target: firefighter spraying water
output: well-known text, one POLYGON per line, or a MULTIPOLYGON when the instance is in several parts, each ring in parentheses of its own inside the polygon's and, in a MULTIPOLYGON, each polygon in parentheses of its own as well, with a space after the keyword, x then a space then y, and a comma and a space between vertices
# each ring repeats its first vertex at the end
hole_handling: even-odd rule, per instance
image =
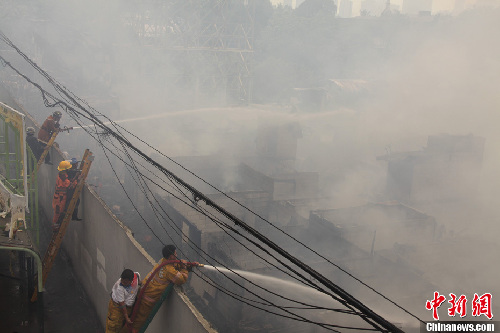
MULTIPOLYGON (((145 278, 142 282, 142 286, 128 321, 119 332, 123 333, 138 332, 144 332, 164 300, 174 285, 182 285, 187 281, 189 273, 193 267, 203 267, 204 265, 197 262, 189 262, 177 259, 177 253, 175 245, 166 245, 162 250, 163 258, 155 265, 153 269, 145 278)), ((105 333, 116 332, 107 328, 105 333)))

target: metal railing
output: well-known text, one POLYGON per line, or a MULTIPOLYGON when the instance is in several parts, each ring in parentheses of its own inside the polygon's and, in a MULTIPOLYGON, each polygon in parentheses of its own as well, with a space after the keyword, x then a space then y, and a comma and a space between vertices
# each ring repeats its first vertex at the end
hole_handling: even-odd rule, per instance
POLYGON ((36 166, 38 162, 36 158, 28 145, 27 145, 26 149, 27 157, 27 167, 28 183, 31 185, 28 189, 28 203, 29 211, 26 212, 26 223, 29 231, 37 247, 39 247, 40 243, 39 235, 40 231, 39 224, 39 208, 38 193, 37 168, 36 166))
POLYGON ((11 193, 25 197, 28 196, 27 208, 25 214, 26 226, 31 235, 31 239, 35 242, 36 246, 39 246, 40 239, 39 232, 39 213, 37 173, 36 165, 38 161, 23 137, 23 133, 15 123, 8 115, 0 114, 0 180, 11 193), (23 167, 24 159, 23 149, 22 145, 26 145, 26 173, 27 179, 31 186, 27 190, 25 194, 23 167))

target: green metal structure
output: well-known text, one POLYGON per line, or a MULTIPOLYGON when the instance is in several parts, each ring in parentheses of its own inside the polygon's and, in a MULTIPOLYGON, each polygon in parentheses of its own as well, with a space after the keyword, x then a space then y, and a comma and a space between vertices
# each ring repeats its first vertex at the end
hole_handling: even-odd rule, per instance
POLYGON ((36 180, 37 174, 36 166, 37 160, 30 148, 28 147, 21 131, 8 119, 4 115, 0 114, 0 178, 5 187, 15 194, 23 196, 28 196, 28 209, 25 216, 26 220, 26 224, 34 242, 39 246, 39 226, 38 203, 38 185, 36 180), (32 178, 31 185, 27 193, 25 193, 23 169, 24 155, 21 149, 26 148, 27 173, 28 181, 32 178), (21 146, 26 145, 26 147, 21 146))

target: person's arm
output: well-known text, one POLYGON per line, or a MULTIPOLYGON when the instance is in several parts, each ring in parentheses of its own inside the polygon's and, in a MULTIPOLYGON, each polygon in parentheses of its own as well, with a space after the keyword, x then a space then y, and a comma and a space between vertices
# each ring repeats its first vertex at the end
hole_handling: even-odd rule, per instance
POLYGON ((125 319, 128 324, 131 324, 132 322, 128 316, 128 315, 125 303, 125 291, 122 287, 118 287, 116 291, 113 292, 113 296, 114 301, 118 303, 121 310, 122 310, 125 319))
MULTIPOLYGON (((70 181, 69 189, 71 189, 76 188, 77 184, 83 179, 82 175, 80 171, 79 171, 75 173, 75 175, 70 181)), ((69 179, 69 174, 68 177, 69 179)))
POLYGON ((66 178, 63 182, 62 187, 64 187, 68 190, 75 188, 77 184, 77 182, 72 181, 71 182, 69 178, 66 178))
POLYGON ((187 261, 185 260, 181 260, 181 262, 179 265, 178 269, 174 268, 175 272, 175 274, 173 278, 172 277, 172 282, 177 285, 179 285, 184 284, 187 280, 189 272, 188 273, 187 264, 186 266, 187 261))
POLYGON ((63 181, 61 187, 65 188, 69 188, 71 185, 71 181, 67 178, 64 180, 63 181))
POLYGON ((69 187, 68 185, 68 189, 72 189, 76 188, 77 184, 78 184, 78 180, 77 179, 73 179, 75 180, 71 181, 69 187))
POLYGON ((199 262, 192 262, 192 265, 189 265, 187 268, 188 271, 191 272, 193 268, 193 267, 198 266, 199 266, 199 262))
POLYGON ((117 303, 119 304, 122 311, 124 315, 125 321, 126 319, 127 324, 131 324, 133 323, 129 317, 127 311, 126 306, 124 301, 117 303))
POLYGON ((181 262, 180 267, 185 268, 190 272, 194 266, 196 266, 200 265, 199 262, 190 262, 188 266, 188 260, 180 260, 181 262))

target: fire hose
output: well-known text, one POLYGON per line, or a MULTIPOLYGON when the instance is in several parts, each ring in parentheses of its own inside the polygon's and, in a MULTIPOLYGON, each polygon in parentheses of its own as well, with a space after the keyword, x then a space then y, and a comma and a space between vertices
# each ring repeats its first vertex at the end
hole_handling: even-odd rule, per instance
MULTIPOLYGON (((130 319, 133 323, 136 317, 145 291, 150 282, 158 271, 163 267, 170 264, 180 264, 185 265, 188 269, 194 267, 203 267, 204 265, 199 263, 191 262, 185 262, 181 260, 166 260, 156 267, 150 274, 143 286, 142 286, 133 308, 132 315, 131 313, 130 319)), ((174 284, 170 283, 165 290, 159 300, 155 305, 143 326, 140 331, 143 332, 147 327, 154 316, 158 310, 161 304, 168 294, 172 288, 174 284)), ((134 330, 130 324, 126 324, 129 330, 128 331, 132 333, 134 330)))
POLYGON ((154 307, 151 310, 146 320, 142 325, 137 333, 144 333, 153 319, 159 309, 173 288, 174 284, 170 283, 165 289, 162 294, 160 298, 156 303, 154 307))

